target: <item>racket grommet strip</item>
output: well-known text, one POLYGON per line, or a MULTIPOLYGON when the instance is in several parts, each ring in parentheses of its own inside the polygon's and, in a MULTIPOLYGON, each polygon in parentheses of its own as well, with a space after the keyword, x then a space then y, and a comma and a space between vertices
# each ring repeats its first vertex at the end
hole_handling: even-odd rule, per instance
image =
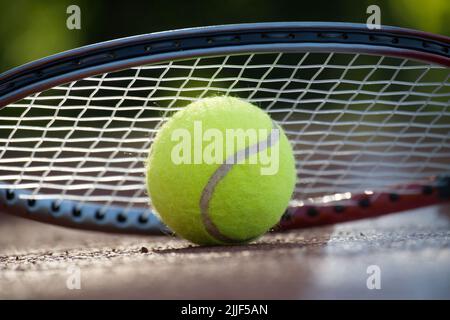
POLYGON ((81 209, 79 208, 80 207, 74 206, 72 210, 72 215, 75 217, 81 217, 82 213, 81 209))
POLYGON ((308 208, 307 212, 306 212, 309 217, 317 217, 319 215, 319 211, 315 207, 311 207, 309 208, 308 208))
POLYGON ((120 223, 125 223, 127 220, 127 216, 123 213, 122 212, 120 213, 116 216, 116 220, 120 223))
POLYGON ((15 199, 15 192, 10 189, 6 189, 6 199, 9 201, 11 201, 15 199))
POLYGON ((434 191, 434 188, 432 186, 426 185, 428 186, 423 186, 422 190, 422 194, 427 195, 432 195, 434 191))
POLYGON ((29 207, 34 207, 36 204, 36 199, 29 199, 28 198, 27 203, 29 207))
POLYGON ((334 211, 334 212, 339 214, 344 212, 346 208, 345 206, 341 205, 337 205, 333 207, 334 211))
POLYGON ((146 224, 148 221, 148 217, 142 214, 138 217, 138 222, 142 224, 146 224))
POLYGON ((358 206, 362 208, 366 208, 370 207, 371 203, 369 198, 363 198, 358 201, 358 206))
POLYGON ((60 209, 60 203, 59 205, 58 201, 54 200, 56 201, 52 201, 51 206, 51 210, 54 212, 58 212, 60 209))
POLYGON ((389 195, 389 199, 391 202, 395 202, 399 200, 400 198, 399 194, 395 193, 390 193, 389 195))
POLYGON ((95 215, 95 219, 99 220, 103 220, 105 218, 106 214, 100 209, 98 209, 97 211, 96 209, 95 215))

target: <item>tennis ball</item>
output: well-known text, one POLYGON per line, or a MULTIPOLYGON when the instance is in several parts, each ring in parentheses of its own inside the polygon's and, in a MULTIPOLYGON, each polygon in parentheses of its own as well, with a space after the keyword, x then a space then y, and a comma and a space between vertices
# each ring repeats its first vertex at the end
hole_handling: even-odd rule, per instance
POLYGON ((282 129, 260 108, 240 99, 231 97, 213 97, 198 100, 177 112, 162 126, 150 148, 147 164, 147 186, 153 207, 164 223, 177 234, 195 243, 206 245, 233 244, 248 242, 262 235, 277 223, 287 206, 294 189, 296 180, 295 162, 290 144, 282 129))

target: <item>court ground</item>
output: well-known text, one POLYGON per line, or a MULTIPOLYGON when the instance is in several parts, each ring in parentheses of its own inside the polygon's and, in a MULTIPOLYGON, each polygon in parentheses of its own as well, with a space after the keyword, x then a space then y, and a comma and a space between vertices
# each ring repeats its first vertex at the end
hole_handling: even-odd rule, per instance
POLYGON ((0 298, 130 298, 135 299, 162 298, 281 299, 352 298, 450 298, 450 206, 440 206, 364 221, 355 222, 336 226, 268 235, 249 245, 229 247, 196 247, 172 237, 120 236, 70 230, 15 218, 0 214, 0 298), (381 289, 368 290, 367 285, 367 269, 370 265, 379 267, 381 289), (81 290, 67 290, 66 281, 69 276, 70 266, 78 267, 81 273, 81 290))

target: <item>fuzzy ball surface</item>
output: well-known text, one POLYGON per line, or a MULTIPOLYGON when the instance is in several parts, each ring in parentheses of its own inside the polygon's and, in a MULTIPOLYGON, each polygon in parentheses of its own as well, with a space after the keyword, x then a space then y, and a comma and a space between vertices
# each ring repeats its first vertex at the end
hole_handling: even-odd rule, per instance
POLYGON ((203 245, 220 245, 244 243, 257 238, 266 232, 276 224, 285 210, 292 195, 296 181, 295 161, 290 143, 282 129, 262 110, 249 102, 233 97, 213 97, 197 100, 173 115, 161 128, 152 144, 147 161, 147 186, 152 206, 165 224, 178 235, 192 242, 203 245))

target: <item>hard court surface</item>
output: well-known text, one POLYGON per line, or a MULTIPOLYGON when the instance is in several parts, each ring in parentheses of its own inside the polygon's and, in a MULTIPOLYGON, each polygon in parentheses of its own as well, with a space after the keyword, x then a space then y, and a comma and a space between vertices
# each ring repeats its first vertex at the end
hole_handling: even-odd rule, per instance
POLYGON ((374 219, 344 224, 337 226, 270 234, 249 245, 226 247, 197 247, 173 237, 125 236, 72 230, 42 224, 0 214, 0 299, 30 298, 45 299, 51 298, 74 299, 82 298, 181 299, 258 299, 262 298, 279 299, 354 298, 358 299, 403 298, 421 299, 426 298, 450 298, 450 205, 432 207, 374 219), (381 289, 367 289, 368 266, 379 266, 381 289), (66 285, 71 265, 80 269, 81 290, 69 290, 66 285))

